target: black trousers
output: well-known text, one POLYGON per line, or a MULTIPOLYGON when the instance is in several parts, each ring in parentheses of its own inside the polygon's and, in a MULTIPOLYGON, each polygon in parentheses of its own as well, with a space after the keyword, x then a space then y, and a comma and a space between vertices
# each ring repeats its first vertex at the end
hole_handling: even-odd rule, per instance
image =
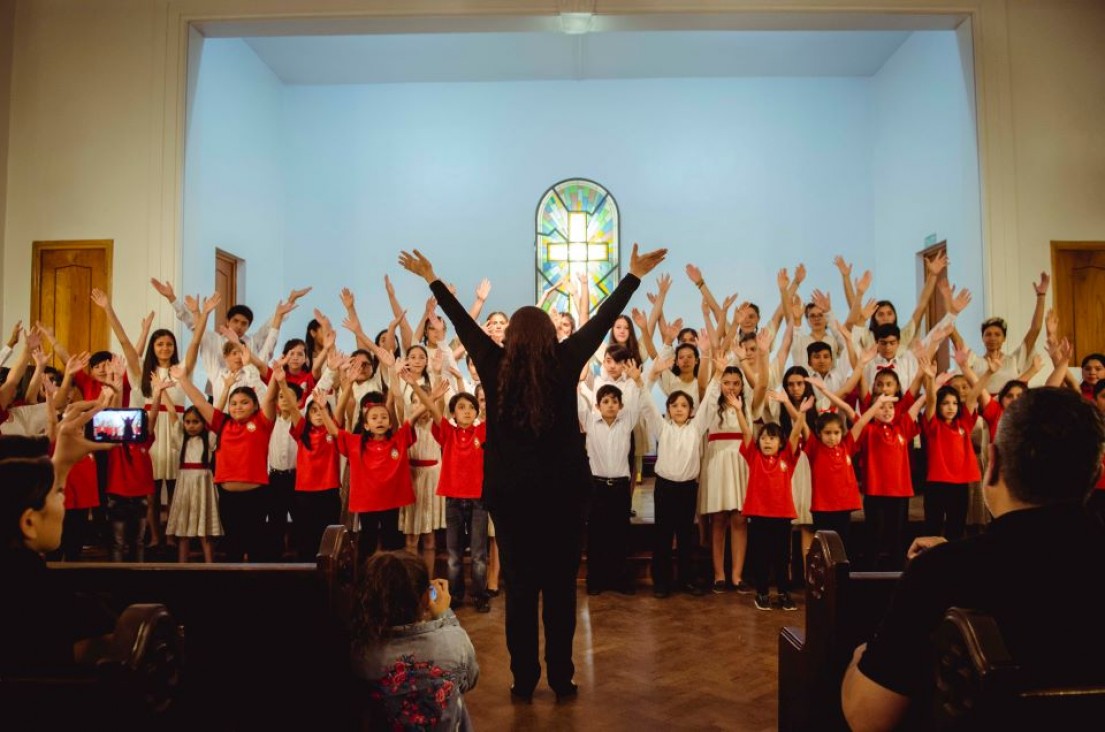
POLYGON ((285 544, 285 539, 288 529, 288 517, 293 507, 293 497, 295 493, 296 470, 289 471, 274 471, 269 473, 268 498, 268 505, 266 515, 266 530, 269 543, 268 554, 275 559, 283 555, 285 544))
POLYGON ((655 541, 652 560, 652 578, 656 589, 667 591, 672 587, 672 543, 674 538, 677 547, 678 583, 683 586, 693 583, 693 557, 697 534, 694 521, 697 499, 698 484, 695 480, 675 482, 656 475, 654 492, 655 512, 655 541))
POLYGON ((405 547, 405 538, 399 529, 399 507, 390 510, 358 513, 360 525, 360 532, 358 536, 358 543, 359 563, 363 561, 376 552, 378 543, 381 550, 386 551, 396 551, 405 547))
POLYGON ((748 554, 757 594, 768 594, 771 576, 773 572, 779 593, 787 592, 789 588, 789 563, 791 528, 791 519, 752 516, 748 518, 748 554))
POLYGON ((1087 511, 1094 517, 1103 524, 1105 524, 1105 490, 1099 489, 1094 489, 1086 502, 1087 511))
POLYGON ((968 507, 968 483, 958 484, 936 482, 928 482, 923 496, 924 514, 924 536, 942 536, 950 541, 964 537, 968 507))
POLYGON ((271 544, 266 533, 266 518, 269 506, 266 485, 244 491, 228 491, 218 486, 220 518, 224 529, 224 536, 221 543, 228 562, 243 562, 247 557, 250 562, 260 562, 271 561, 271 544))
POLYGON ((340 522, 341 506, 339 488, 318 491, 295 491, 293 496, 292 513, 294 522, 292 527, 297 559, 302 562, 314 562, 320 547, 322 535, 327 527, 340 522))
POLYGON ((604 478, 594 477, 592 481, 590 503, 587 527, 587 585, 589 590, 602 590, 623 587, 627 581, 626 566, 630 520, 632 485, 629 478, 604 478))
POLYGON ((905 552, 903 541, 908 513, 909 497, 864 496, 863 502, 866 522, 870 524, 869 529, 867 561, 872 569, 880 571, 900 571, 903 567, 905 552))
POLYGON ((506 634, 515 688, 524 691, 532 690, 540 679, 538 609, 540 601, 545 641, 545 660, 548 682, 555 689, 566 689, 574 675, 572 648, 576 623, 576 579, 580 563, 584 505, 581 496, 575 498, 564 496, 556 506, 543 506, 541 519, 534 521, 536 508, 492 508, 503 578, 506 584, 506 634))
POLYGON ((848 550, 852 511, 811 511, 814 531, 823 530, 830 530, 836 532, 848 550))

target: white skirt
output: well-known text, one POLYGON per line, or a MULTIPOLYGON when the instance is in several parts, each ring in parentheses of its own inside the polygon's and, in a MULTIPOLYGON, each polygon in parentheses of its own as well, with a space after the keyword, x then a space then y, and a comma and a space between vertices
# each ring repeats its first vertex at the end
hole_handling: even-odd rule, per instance
POLYGON ((415 498, 415 503, 400 508, 399 517, 399 528, 403 534, 410 535, 426 534, 446 527, 445 512, 445 497, 436 495, 441 463, 430 467, 411 467, 415 498))
POLYGON ((741 439, 727 439, 708 442, 699 479, 698 504, 698 513, 701 515, 726 511, 741 510, 746 496, 748 473, 748 466, 740 452, 741 439))
POLYGON ((180 537, 195 537, 220 536, 224 533, 219 519, 217 495, 211 472, 203 469, 181 469, 178 474, 177 483, 169 514, 166 531, 168 535, 180 537))
POLYGON ((792 477, 792 496, 797 516, 791 523, 795 525, 812 525, 813 519, 810 511, 812 500, 812 484, 810 467, 807 454, 803 451, 799 455, 792 477))

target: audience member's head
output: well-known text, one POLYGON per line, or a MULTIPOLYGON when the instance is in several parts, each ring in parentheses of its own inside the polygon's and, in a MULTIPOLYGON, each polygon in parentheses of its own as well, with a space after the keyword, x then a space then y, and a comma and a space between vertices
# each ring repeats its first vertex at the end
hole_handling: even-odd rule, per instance
POLYGON ((406 551, 378 552, 365 561, 355 597, 354 616, 354 641, 361 646, 371 646, 388 637, 392 627, 412 624, 422 619, 429 604, 428 591, 431 583, 425 563, 418 557, 406 551))
POLYGON ((1086 499, 1099 475, 1105 438, 1105 418, 1096 408, 1072 390, 1044 387, 1030 390, 1008 405, 1000 422, 992 448, 992 457, 986 482, 989 487, 1003 484, 1013 500, 1037 506, 1062 503, 1080 503, 1086 499))
POLYGON ((55 477, 53 465, 47 455, 50 441, 44 437, 1 436, 0 441, 0 524, 5 549, 9 550, 24 547, 40 552, 52 551, 60 545, 64 509, 64 493, 60 490, 54 492, 55 477))

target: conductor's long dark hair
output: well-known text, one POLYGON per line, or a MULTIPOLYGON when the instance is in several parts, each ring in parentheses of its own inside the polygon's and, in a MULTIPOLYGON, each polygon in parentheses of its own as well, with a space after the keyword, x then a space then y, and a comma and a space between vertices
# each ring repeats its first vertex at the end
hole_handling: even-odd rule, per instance
POLYGON ((553 424, 555 417, 549 386, 557 377, 555 354, 558 336, 546 312, 536 307, 526 306, 517 310, 510 319, 510 326, 504 338, 504 356, 501 360, 499 374, 498 405, 494 407, 501 425, 507 429, 517 430, 534 437, 542 437, 553 424))

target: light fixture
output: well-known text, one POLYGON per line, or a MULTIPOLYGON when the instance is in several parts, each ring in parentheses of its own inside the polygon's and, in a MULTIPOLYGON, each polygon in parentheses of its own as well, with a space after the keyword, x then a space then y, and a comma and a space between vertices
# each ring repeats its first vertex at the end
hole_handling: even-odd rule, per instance
POLYGON ((593 18, 593 13, 589 12, 563 12, 559 14, 562 33, 570 35, 580 35, 588 33, 591 29, 593 18))

